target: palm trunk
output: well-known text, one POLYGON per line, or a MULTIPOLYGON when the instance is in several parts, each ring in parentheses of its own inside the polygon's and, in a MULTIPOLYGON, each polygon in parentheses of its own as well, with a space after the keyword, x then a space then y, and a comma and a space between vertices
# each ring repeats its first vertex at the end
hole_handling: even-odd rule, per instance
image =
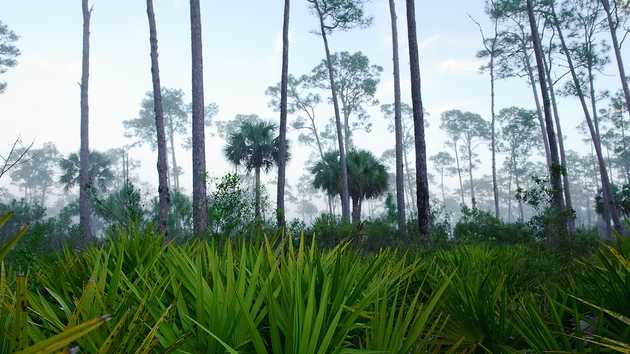
POLYGON ((334 71, 331 60, 331 56, 323 18, 318 2, 315 2, 315 6, 319 16, 321 35, 324 43, 326 58, 326 62, 329 74, 329 78, 334 109, 336 127, 340 158, 341 171, 340 175, 341 181, 341 195, 342 217, 345 222, 350 221, 349 191, 348 182, 348 176, 346 152, 344 146, 344 136, 342 126, 336 87, 334 77, 334 71))
POLYGON ((395 4, 394 0, 389 0, 390 16, 391 20, 392 34, 393 63, 394 85, 394 110, 395 132, 396 175, 396 190, 397 212, 398 228, 401 235, 405 237, 406 231, 406 217, 404 193, 403 149, 402 142, 403 136, 401 106, 401 91, 400 76, 397 19, 395 4))
MULTIPOLYGON (((564 137, 562 131, 558 108, 553 81, 551 77, 551 68, 549 62, 543 58, 543 62, 545 66, 545 71, 547 74, 547 80, 549 88, 549 92, 550 96, 557 133, 561 164, 562 168, 563 188, 565 201, 565 205, 568 210, 573 210, 573 205, 567 165, 566 154, 564 144, 564 137)), ((570 217, 567 221, 568 228, 571 234, 574 234, 576 230, 574 217, 570 217)))
POLYGON ((430 241, 430 216, 429 193, 427 167, 426 146, 424 128, 424 111, 421 94, 421 82, 419 56, 416 28, 415 9, 415 0, 407 0, 407 14, 408 40, 410 63, 410 73, 414 126, 416 170, 416 188, 418 211, 418 221, 420 234, 424 237, 426 241, 430 241))
POLYGON ((603 210, 607 225, 609 225, 609 221, 612 217, 614 228, 621 234, 625 234, 625 230, 621 224, 617 209, 613 202, 610 183, 601 148, 598 136, 596 133, 594 125, 583 94, 579 79, 576 73, 572 58, 568 49, 552 2, 552 13, 555 26, 561 43, 562 49, 565 54, 570 71, 585 118, 587 122, 595 150, 599 167, 599 171, 602 187, 604 206, 603 210))
POLYGON ((277 191, 277 221, 278 227, 282 228, 286 225, 285 212, 285 194, 287 145, 286 140, 287 122, 288 70, 289 48, 289 37, 290 0, 284 0, 284 7, 283 32, 283 47, 281 77, 281 91, 280 114, 279 141, 280 145, 279 150, 278 172, 277 191))
POLYGON ((260 167, 256 167, 255 170, 255 187, 254 185, 255 191, 254 190, 255 196, 255 216, 256 220, 260 220, 261 210, 260 211, 261 199, 261 188, 260 190, 261 182, 261 174, 260 167))
MULTIPOLYGON (((561 167, 556 139, 556 135, 554 129, 553 117, 551 111, 551 106, 544 67, 543 58, 543 53, 536 21, 534 14, 533 1, 527 0, 528 12, 538 72, 541 95, 542 95, 546 130, 548 138, 551 165, 549 169, 551 185, 553 189, 552 202, 553 207, 558 211, 564 213, 564 205, 563 190, 561 172, 561 167)), ((566 232, 566 224, 564 224, 559 231, 566 232)))
POLYGON ((206 231, 207 223, 206 174, 205 143, 204 100, 203 74, 202 31, 201 23, 200 4, 199 0, 190 0, 191 30, 192 76, 192 150, 193 172, 193 210, 194 232, 197 236, 206 231))
POLYGON ((159 206, 159 212, 158 223, 162 234, 167 236, 168 232, 167 224, 168 220, 169 201, 169 189, 167 177, 168 168, 166 146, 164 119, 159 71, 157 34, 153 4, 153 0, 147 0, 147 13, 150 33, 151 61, 151 67, 154 101, 154 109, 157 139, 158 161, 157 159, 158 182, 159 206))
POLYGON ((84 242, 92 238, 91 221, 91 208, 90 204, 91 194, 91 182, 89 172, 90 167, 89 154, 89 105, 88 101, 89 77, 90 30, 91 8, 88 7, 88 0, 82 0, 83 24, 83 41, 81 89, 81 119, 80 136, 81 140, 80 155, 80 199, 79 203, 80 215, 80 227, 82 238, 84 242))
POLYGON ((618 40, 616 30, 616 26, 613 21, 610 7, 609 0, 601 0, 607 15, 607 19, 611 35, 612 42, 618 68, 618 70, 622 87, 626 104, 626 109, 630 117, 630 90, 625 72, 624 64, 622 59, 621 52, 621 46, 618 40))

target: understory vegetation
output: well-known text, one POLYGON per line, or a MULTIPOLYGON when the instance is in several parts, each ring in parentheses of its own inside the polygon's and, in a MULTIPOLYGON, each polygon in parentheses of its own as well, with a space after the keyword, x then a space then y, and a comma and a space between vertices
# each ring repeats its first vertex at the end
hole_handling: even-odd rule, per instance
POLYGON ((3 230, 16 229, 14 236, 5 238, 0 257, 8 256, 0 271, 0 352, 46 353, 72 349, 90 353, 139 353, 158 352, 203 353, 336 353, 361 351, 375 353, 468 352, 628 352, 630 345, 630 242, 621 236, 615 246, 594 241, 587 236, 577 235, 572 250, 549 248, 544 241, 526 238, 528 225, 493 223, 485 213, 465 211, 469 215, 454 227, 454 236, 426 245, 381 248, 374 233, 390 234, 386 221, 366 222, 362 234, 332 218, 316 220, 312 227, 299 229, 300 234, 279 233, 260 225, 250 227, 238 237, 226 238, 215 237, 182 241, 163 239, 150 224, 140 227, 135 224, 110 228, 107 238, 80 251, 67 246, 60 250, 25 258, 20 244, 28 243, 33 231, 16 227, 8 213, 2 220, 3 230), (491 237, 480 240, 482 233, 491 237), (325 238, 335 234, 339 239, 325 238))

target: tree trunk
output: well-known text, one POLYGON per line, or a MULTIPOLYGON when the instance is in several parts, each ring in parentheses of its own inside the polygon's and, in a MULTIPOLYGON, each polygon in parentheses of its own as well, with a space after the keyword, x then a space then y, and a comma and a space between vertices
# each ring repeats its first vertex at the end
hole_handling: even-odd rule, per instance
POLYGON ((159 71, 157 34, 153 4, 153 0, 147 0, 147 13, 150 33, 151 61, 151 67, 154 102, 154 110, 157 138, 157 147, 158 157, 157 161, 158 181, 159 207, 159 213, 158 222, 161 233, 165 235, 169 234, 167 226, 169 205, 170 201, 169 196, 169 189, 167 177, 168 168, 166 146, 164 119, 159 71))
POLYGON ((206 231, 207 223, 206 174, 205 145, 204 99, 203 76, 202 30, 201 23, 200 4, 199 0, 190 0, 191 30, 192 75, 192 150, 193 172, 193 210, 194 232, 197 236, 206 231))
POLYGON ((358 198, 352 198, 352 224, 356 227, 360 225, 361 221, 361 211, 362 213, 361 206, 361 200, 358 198))
MULTIPOLYGON (((554 128, 553 117, 551 111, 551 106, 544 67, 543 58, 543 53, 536 21, 534 14, 533 1, 527 0, 528 13, 538 72, 540 88, 543 101, 545 123, 548 139, 550 154, 551 165, 549 168, 551 185, 553 189, 552 202, 553 207, 561 213, 564 213, 564 206, 563 189, 561 177, 561 166, 559 158, 558 149, 554 128)), ((560 232, 566 232, 566 224, 564 224, 560 232)))
POLYGON ((456 165, 457 169, 460 188, 461 204, 462 206, 466 206, 465 201, 464 190, 463 181, 460 164, 459 159, 459 155, 456 141, 453 141, 454 151, 455 156, 456 160, 456 165))
POLYGON ((332 98, 334 109, 336 127, 340 158, 341 171, 340 175, 341 181, 341 196, 342 218, 345 222, 350 221, 349 190, 348 181, 347 158, 344 146, 344 136, 342 126, 336 87, 334 77, 334 71, 331 60, 331 56, 322 13, 317 1, 314 3, 319 16, 321 35, 324 43, 326 58, 326 62, 329 74, 332 98))
MULTIPOLYGON (((407 188, 410 195, 409 200, 410 198, 410 203, 412 210, 411 212, 417 215, 418 211, 416 202, 416 198, 414 196, 414 184, 411 178, 412 176, 411 172, 409 168, 409 162, 407 150, 403 147, 403 156, 405 172, 404 174, 406 178, 407 188)), ((403 131, 405 130, 403 126, 403 131)))
POLYGON ((512 218, 512 198, 513 200, 512 191, 513 167, 513 157, 511 157, 511 160, 509 169, 508 174, 509 172, 508 181, 508 222, 510 222, 511 224, 512 218))
MULTIPOLYGON (((545 66, 545 71, 547 75, 547 80, 549 89, 549 93, 551 101, 557 134, 560 157, 562 169, 563 187, 565 201, 565 205, 568 210, 573 210, 573 205, 571 193, 570 182, 568 172, 565 147, 564 146, 564 137, 562 131, 558 108, 553 81, 551 77, 551 64, 543 58, 543 63, 545 66)), ((570 217, 567 221, 567 225, 571 234, 574 234, 576 230, 574 217, 570 217)))
POLYGON ((172 166, 172 173, 173 187, 176 192, 180 192, 179 175, 178 166, 176 158, 175 146, 174 137, 175 134, 174 129, 172 118, 168 120, 169 126, 169 137, 171 154, 172 166))
POLYGON ((421 94, 421 83, 419 55, 416 29, 415 8, 415 0, 407 0, 407 18, 410 65, 410 74, 414 123, 415 150, 416 168, 416 188, 418 211, 418 221, 420 234, 424 237, 426 241, 430 241, 430 215, 429 194, 426 146, 424 130, 424 111, 421 94))
POLYGON ((625 72, 624 64, 622 59, 621 52, 621 46, 618 40, 616 30, 616 26, 613 21, 610 7, 609 0, 601 0, 607 15, 607 18, 610 31, 617 64, 622 87, 626 104, 626 109, 629 116, 630 116, 630 90, 625 72))
POLYGON ((255 196, 255 218, 256 220, 260 220, 261 210, 261 172, 260 167, 256 167, 255 170, 255 192, 254 190, 255 196))
POLYGON ((495 84, 494 61, 497 37, 497 22, 495 19, 495 36, 493 40, 492 45, 490 64, 491 98, 491 141, 492 163, 492 172, 493 192, 495 212, 495 217, 500 218, 499 199, 496 164, 496 124, 495 101, 495 84))
MULTIPOLYGON (((520 222, 523 222, 524 220, 524 212, 523 203, 522 199, 519 198, 518 202, 519 216, 520 222)), ((520 188, 520 177, 518 171, 515 175, 515 182, 517 190, 521 189, 520 188)))
POLYGON ((80 215, 80 228, 83 241, 85 242, 92 238, 91 221, 91 207, 90 203, 92 191, 90 175, 89 146, 89 105, 88 101, 89 77, 90 30, 90 22, 92 9, 88 5, 88 0, 82 0, 83 24, 82 64, 81 91, 81 115, 80 138, 81 142, 80 151, 80 169, 79 173, 80 185, 80 199, 79 203, 80 215))
POLYGON ((590 58, 588 61, 587 67, 589 88, 591 100, 591 107, 592 117, 595 129, 598 138, 598 142, 601 150, 601 138, 599 120, 599 113, 597 109, 596 95, 596 91, 594 85, 594 78, 592 70, 592 64, 590 58))
POLYGON ((536 88, 536 83, 533 72, 533 69, 531 65, 530 60, 526 52, 524 52, 526 68, 527 72, 535 102, 537 114, 537 118, 538 118, 544 145, 547 167, 550 168, 551 164, 550 149, 550 145, 546 131, 545 120, 543 113, 543 109, 540 102, 538 95, 538 91, 536 88))
POLYGON ((286 167, 287 145, 286 141, 287 121, 288 72, 289 48, 289 30, 290 8, 290 0, 284 0, 283 35, 282 67, 281 72, 281 91, 280 114, 279 141, 280 145, 279 152, 278 170, 277 193, 277 223, 279 228, 283 228, 286 226, 285 211, 285 194, 286 172, 286 167))
POLYGON ((604 202, 603 212, 608 224, 608 220, 612 218, 614 228, 621 234, 625 234, 625 230, 621 224, 617 209, 613 202, 610 184, 606 167, 596 131, 581 88, 579 79, 576 73, 572 58, 568 49, 552 2, 552 13, 555 26, 562 46, 562 50, 565 54, 570 71, 585 118, 593 141, 599 167, 599 171, 602 187, 602 191, 604 202))
POLYGON ((398 42, 397 19, 395 4, 394 0, 389 0, 390 15, 391 19, 392 35, 393 61, 394 89, 394 110, 395 132, 396 175, 396 190, 397 212, 398 227, 400 234, 404 237, 406 234, 406 220, 404 183, 403 158, 403 148, 402 143, 403 135, 401 105, 401 90, 400 77, 399 54, 398 42))
POLYGON ((469 174, 470 187, 471 199, 471 204, 473 209, 477 208, 476 207, 476 201, 474 187, 473 171, 472 158, 472 150, 471 146, 472 142, 468 140, 467 145, 468 152, 469 174))
POLYGON ((441 168, 440 174, 441 180, 441 188, 442 200, 444 204, 445 207, 446 205, 446 196, 444 178, 444 168, 441 168))

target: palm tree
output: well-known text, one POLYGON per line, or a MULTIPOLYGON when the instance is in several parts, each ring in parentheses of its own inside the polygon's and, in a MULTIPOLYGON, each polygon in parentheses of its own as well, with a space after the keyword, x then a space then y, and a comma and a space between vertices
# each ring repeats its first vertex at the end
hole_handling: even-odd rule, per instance
MULTIPOLYGON (((236 166, 244 166, 248 172, 255 171, 255 215, 256 219, 260 219, 261 183, 261 170, 264 169, 267 173, 274 165, 278 165, 279 158, 280 144, 279 137, 275 135, 277 127, 274 123, 258 120, 253 121, 244 121, 239 128, 228 136, 226 145, 224 151, 226 158, 236 166)), ((289 158, 288 147, 285 162, 289 158)))
MULTIPOLYGON (((352 221, 354 225, 360 225, 362 205, 364 200, 376 198, 384 194, 388 187, 388 174, 385 166, 379 161, 374 156, 371 152, 363 150, 351 150, 348 154, 349 193, 352 200, 352 221)), ((338 152, 333 151, 325 154, 323 159, 314 165, 310 172, 314 175, 313 184, 314 187, 325 191, 330 194, 340 194, 339 175, 341 169, 338 152)))

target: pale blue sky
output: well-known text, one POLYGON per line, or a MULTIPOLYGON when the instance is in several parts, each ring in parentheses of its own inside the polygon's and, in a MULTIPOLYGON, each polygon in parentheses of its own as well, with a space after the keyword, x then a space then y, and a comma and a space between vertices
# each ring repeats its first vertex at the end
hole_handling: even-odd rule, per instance
MULTIPOLYGON (((7 142, 19 134, 27 141, 35 139, 37 145, 52 140, 65 154, 79 148, 79 89, 81 50, 81 14, 80 1, 3 0, 0 4, 0 19, 22 37, 18 44, 22 52, 19 65, 2 76, 9 85, 6 93, 0 96, 1 141, 7 142)), ((217 103, 220 111, 218 119, 229 119, 238 113, 254 113, 273 119, 278 117, 267 106, 265 89, 279 80, 281 45, 282 0, 202 1, 202 12, 206 101, 217 103)), ((129 142, 123 135, 122 121, 136 116, 143 95, 151 87, 150 77, 148 35, 145 0, 93 0, 90 94, 92 148, 98 149, 119 146, 129 142)), ((440 113, 449 109, 472 110, 489 119, 488 77, 476 71, 480 63, 474 56, 480 45, 479 29, 467 18, 468 13, 487 25, 483 11, 483 0, 416 1, 424 101, 429 112, 428 153, 433 155, 443 149, 443 136, 439 129, 440 113)), ((190 93, 190 49, 188 0, 155 0, 160 54, 162 86, 180 88, 190 93)), ((370 28, 335 34, 330 38, 333 51, 363 51, 373 63, 384 67, 378 98, 383 102, 390 102, 393 96, 389 13, 386 0, 373 0, 366 11, 375 18, 370 28)), ((299 75, 307 72, 323 58, 322 40, 311 33, 318 23, 303 1, 293 0, 291 17, 290 74, 299 75)), ((515 105, 534 108, 530 88, 521 80, 506 80, 497 84, 497 108, 515 105)), ((371 109, 374 131, 356 136, 356 145, 375 151, 378 155, 393 144, 393 140, 378 109, 371 109)), ((570 148, 586 151, 573 128, 583 119, 574 99, 562 99, 561 108, 570 148)), ((403 93, 403 100, 409 101, 408 61, 404 1, 398 1, 403 93)), ((229 167, 222 157, 222 139, 210 137, 207 146, 208 171, 213 176, 221 176, 229 167)), ((154 154, 147 149, 135 149, 132 156, 143 161, 142 180, 155 181, 154 154)), ((294 181, 302 174, 306 153, 295 151, 288 177, 294 181)), ((610 66, 607 77, 600 79, 601 88, 617 89, 616 71, 610 66)), ((180 155, 186 169, 190 170, 189 153, 181 149, 180 155)), ((331 116, 330 108, 322 105, 321 118, 331 116)), ((183 178, 186 186, 190 185, 190 174, 183 178)), ((484 164, 481 174, 489 172, 488 164, 484 164)), ((307 149, 295 143, 294 147, 301 150, 307 149)))

